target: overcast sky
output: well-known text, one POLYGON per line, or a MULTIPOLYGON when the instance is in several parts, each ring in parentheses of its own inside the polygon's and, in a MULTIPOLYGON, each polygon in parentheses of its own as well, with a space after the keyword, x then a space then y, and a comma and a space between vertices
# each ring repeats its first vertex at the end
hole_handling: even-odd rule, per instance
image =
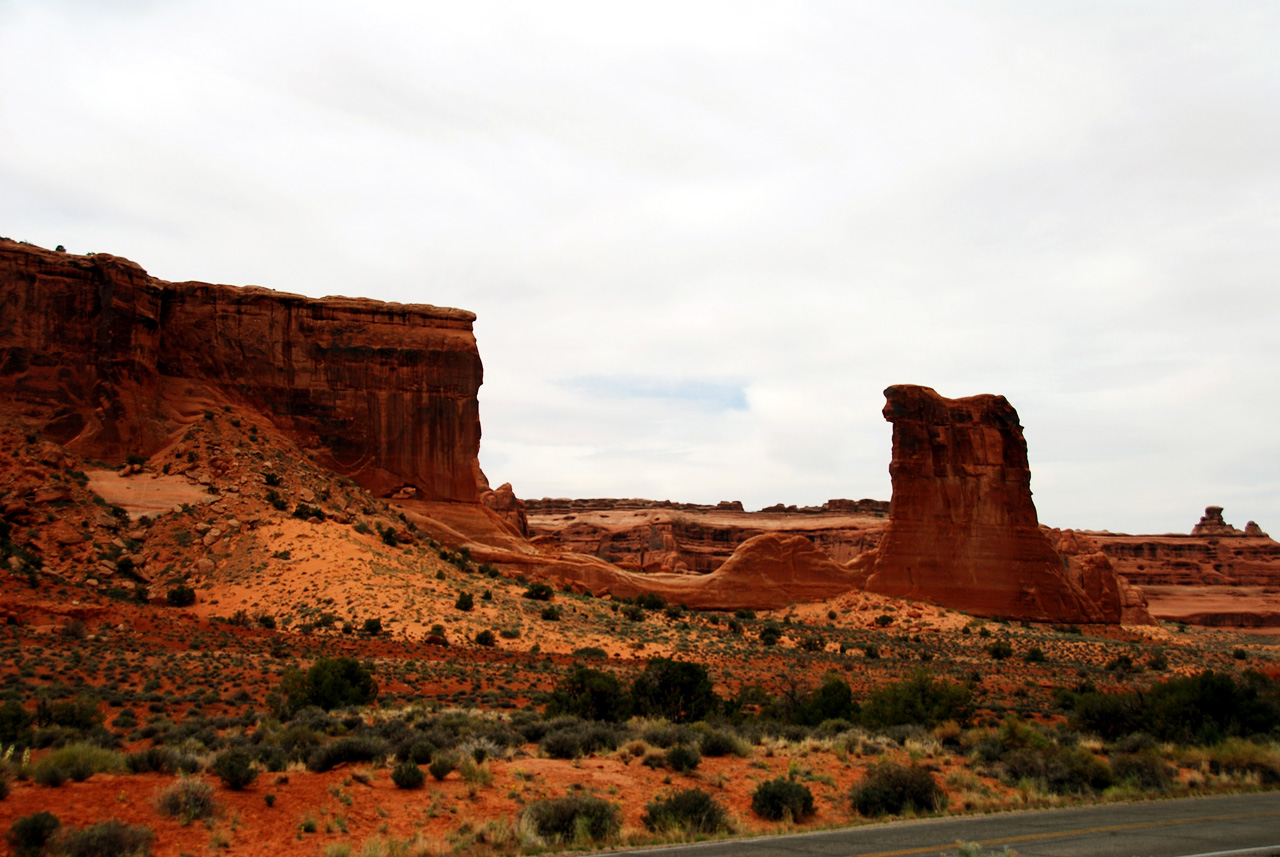
POLYGON ((492 483, 512 482, 518 495, 818 504, 832 497, 889 499, 890 426, 880 416, 886 385, 918 382, 949 396, 1004 393, 1025 424, 1040 520, 1051 525, 1139 532, 1189 530, 1208 503, 1280 535, 1280 4, 1272 2, 602 2, 273 2, 269 0, 0 0, 0 236, 130 257, 154 275, 472 309, 483 362, 481 461, 492 483))

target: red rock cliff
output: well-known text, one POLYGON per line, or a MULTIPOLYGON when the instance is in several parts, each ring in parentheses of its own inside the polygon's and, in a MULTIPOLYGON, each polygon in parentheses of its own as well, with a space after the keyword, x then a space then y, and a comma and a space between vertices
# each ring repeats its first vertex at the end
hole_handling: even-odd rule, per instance
POLYGON ((315 299, 253 287, 167 282, 150 277, 135 263, 111 255, 76 256, 0 240, 0 394, 50 436, 83 455, 117 462, 132 454, 149 455, 167 444, 174 429, 201 416, 202 409, 223 404, 259 410, 310 452, 320 465, 352 477, 374 493, 385 494, 409 484, 428 499, 478 502, 481 478, 477 459, 480 437, 477 395, 483 371, 472 329, 474 315, 462 310, 334 297, 315 299))
POLYGON ((1096 623, 1122 621, 1120 587, 1093 580, 1088 588, 1068 574, 1069 567, 1040 530, 1031 496, 1027 449, 1016 410, 1001 396, 984 395, 950 400, 925 387, 903 385, 887 388, 884 417, 893 424, 891 519, 877 550, 854 562, 868 573, 867 590, 889 595, 923 600, 981 615, 1045 621, 1096 623))

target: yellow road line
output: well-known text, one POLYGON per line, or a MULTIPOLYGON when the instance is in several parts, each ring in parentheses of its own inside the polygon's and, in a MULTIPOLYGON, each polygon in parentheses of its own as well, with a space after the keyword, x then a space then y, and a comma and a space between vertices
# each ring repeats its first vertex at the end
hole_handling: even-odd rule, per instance
MULTIPOLYGON (((1226 820, 1272 816, 1280 816, 1280 811, 1260 812, 1205 816, 1107 826, 1034 834, 1030 834, 977 841, 979 845, 986 846, 1064 837, 1068 836, 1177 825, 1216 820, 1226 820)), ((908 855, 935 853, 940 849, 954 848, 955 842, 908 849, 851 855, 851 857, 904 857, 908 855)))

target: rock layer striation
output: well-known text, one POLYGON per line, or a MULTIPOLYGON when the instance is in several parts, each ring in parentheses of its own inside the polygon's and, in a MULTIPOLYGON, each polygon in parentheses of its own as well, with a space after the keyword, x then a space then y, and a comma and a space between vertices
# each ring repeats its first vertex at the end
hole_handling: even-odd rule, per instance
POLYGON ((428 499, 477 502, 484 484, 478 465, 480 430, 477 395, 483 372, 472 328, 473 314, 462 310, 335 297, 316 299, 259 288, 157 280, 132 261, 105 254, 76 256, 0 240, 0 391, 35 427, 84 456, 118 463, 133 455, 148 456, 167 445, 175 430, 220 407, 251 409, 265 414, 322 466, 352 478, 381 496, 406 488, 428 499))
MULTIPOLYGON (((877 549, 854 560, 852 566, 866 573, 866 589, 882 594, 923 600, 981 615, 1056 622, 1118 623, 1126 613, 1122 585, 1104 557, 1073 567, 1071 560, 1058 553, 1040 528, 1031 495, 1026 443, 1016 410, 1001 396, 983 395, 951 400, 926 387, 900 385, 887 388, 884 417, 893 424, 890 521, 877 549)), ((1129 621, 1151 621, 1144 611, 1130 608, 1129 621)))

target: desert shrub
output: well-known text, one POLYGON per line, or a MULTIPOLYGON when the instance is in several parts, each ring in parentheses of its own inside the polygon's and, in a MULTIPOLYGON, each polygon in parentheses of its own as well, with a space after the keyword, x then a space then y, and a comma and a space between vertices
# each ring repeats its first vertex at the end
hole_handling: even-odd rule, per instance
POLYGON ((496 639, 494 633, 490 630, 484 630, 477 633, 474 638, 474 641, 477 645, 485 647, 493 647, 496 643, 496 639))
POLYGON ((269 695, 268 702, 276 714, 286 720, 308 706, 315 706, 325 711, 342 707, 364 705, 376 698, 379 689, 370 671, 353 658, 320 658, 304 673, 294 667, 286 670, 278 688, 269 695))
POLYGON ((304 520, 315 518, 321 521, 325 520, 325 514, 321 508, 304 503, 298 503, 293 512, 292 517, 304 520))
POLYGON ((658 798, 648 803, 641 822, 651 831, 664 831, 677 830, 689 835, 714 833, 728 829, 728 817, 724 808, 709 794, 699 789, 687 789, 663 798, 658 798))
POLYGON ((157 773, 176 774, 182 772, 192 772, 198 769, 199 763, 195 758, 181 753, 173 748, 165 746, 154 746, 136 752, 127 754, 124 758, 125 767, 131 773, 157 773))
POLYGON ((1041 663, 1045 662, 1046 658, 1044 651, 1039 647, 1032 646, 1024 655, 1024 660, 1029 663, 1041 663))
POLYGON ((316 773, 328 771, 340 764, 359 761, 372 761, 388 754, 388 744, 383 739, 367 736, 346 736, 332 741, 317 748, 307 760, 307 769, 316 773))
POLYGON ((588 795, 571 795, 560 798, 540 800, 527 805, 522 816, 541 837, 564 843, 582 843, 603 840, 617 833, 621 825, 618 810, 614 805, 600 798, 588 795))
POLYGON ((52 725, 83 732, 91 730, 98 726, 102 721, 98 700, 91 696, 79 695, 72 699, 52 702, 42 699, 38 702, 34 719, 38 726, 52 725))
POLYGON ((179 818, 184 825, 196 820, 212 816, 217 808, 212 788, 206 781, 184 777, 176 782, 160 790, 156 796, 157 808, 162 815, 179 818))
POLYGON ((696 735, 689 726, 659 721, 644 725, 640 737, 648 744, 666 749, 682 743, 690 743, 696 740, 696 735))
POLYGON ((56 838, 55 851, 61 857, 131 857, 150 854, 150 845, 154 838, 154 832, 146 826, 126 824, 116 819, 109 819, 81 829, 66 829, 56 838))
POLYGON ((211 770, 218 775, 225 787, 232 790, 240 790, 251 784, 256 780, 258 773, 248 753, 238 749, 230 749, 216 756, 211 766, 211 770))
POLYGON ((12 846, 17 857, 34 857, 45 854, 61 825, 60 820, 53 814, 47 811, 41 811, 14 819, 6 838, 12 846))
POLYGON ((632 684, 631 693, 637 713, 646 716, 664 718, 674 723, 692 722, 704 719, 718 708, 719 700, 715 693, 705 665, 664 658, 653 658, 632 684))
POLYGON ((944 681, 937 681, 927 673, 921 671, 904 680, 875 689, 864 701, 859 712, 859 718, 864 726, 875 729, 912 724, 929 727, 951 720, 961 723, 968 721, 973 712, 973 694, 969 687, 944 681))
POLYGON ((33 777, 42 784, 51 785, 61 785, 61 781, 54 782, 58 774, 62 775, 64 781, 68 778, 80 783, 96 773, 112 773, 124 771, 124 761, 120 753, 87 743, 77 743, 65 746, 52 751, 36 763, 33 777), (42 774, 50 781, 41 782, 42 774))
POLYGON ((392 771, 391 778, 396 787, 402 789, 414 789, 421 788, 425 781, 425 774, 418 765, 408 761, 399 763, 392 771))
POLYGON ((540 613, 540 617, 546 621, 560 621, 562 614, 562 609, 556 605, 550 604, 543 607, 540 613))
POLYGON ((779 821, 788 817, 792 820, 799 821, 813 812, 814 800, 811 791, 804 785, 782 777, 759 784, 752 795, 752 810, 759 816, 768 820, 779 821))
POLYGON ((0 745, 9 746, 25 746, 30 743, 33 718, 17 700, 10 699, 0 707, 0 745))
POLYGON ((363 634, 370 636, 375 636, 381 634, 383 630, 382 622, 380 618, 369 618, 364 621, 361 630, 363 634))
POLYGON ((862 781, 852 790, 851 799, 853 809, 863 816, 897 815, 909 810, 931 812, 939 809, 944 799, 943 793, 928 771, 916 766, 905 766, 888 762, 882 762, 870 768, 862 781))
POLYGON ((688 773, 696 769, 701 761, 701 757, 697 750, 692 747, 684 745, 678 745, 668 750, 665 757, 666 766, 680 773, 688 773))
POLYGON ((472 610, 474 606, 474 598, 470 592, 461 592, 455 602, 455 608, 461 611, 467 612, 472 610))
POLYGON ((570 759, 589 754, 605 749, 612 750, 618 746, 618 734, 609 726, 603 723, 583 722, 557 729, 546 734, 539 743, 543 751, 553 758, 570 759))
POLYGON ((429 773, 438 781, 442 781, 452 772, 457 769, 459 761, 458 756, 453 753, 437 753, 428 766, 429 773))
POLYGON ((1275 681, 1259 673, 1249 672, 1239 681, 1228 675, 1207 671, 1197 675, 1170 679, 1154 684, 1147 691, 1104 694, 1091 689, 1058 694, 1060 703, 1069 710, 1072 724, 1077 728, 1093 732, 1108 740, 1143 730, 1161 740, 1185 743, 1211 744, 1227 736, 1245 736, 1276 733, 1276 724, 1280 722, 1280 688, 1275 681))
POLYGON ((189 606, 195 603, 196 599, 196 593, 193 588, 185 585, 177 585, 168 589, 166 596, 166 601, 169 606, 180 607, 189 606))
POLYGON ((857 710, 850 687, 846 681, 836 675, 828 675, 820 686, 796 706, 791 719, 802 725, 816 726, 826 721, 835 719, 850 720, 856 715, 857 710))
POLYGON ((720 757, 742 753, 745 749, 740 739, 730 733, 717 729, 712 729, 703 734, 699 741, 699 749, 702 755, 708 757, 720 757))
POLYGON ((571 715, 585 719, 618 722, 630 716, 632 704, 620 681, 612 674, 580 665, 575 665, 570 673, 557 685, 548 702, 546 709, 548 716, 571 715))
POLYGON ((522 597, 529 599, 544 601, 548 601, 552 599, 554 595, 554 590, 549 584, 542 582, 535 582, 529 584, 525 591, 522 593, 522 597))
POLYGON ((1002 779, 1009 784, 1016 784, 1022 781, 1037 781, 1043 788, 1056 794, 1072 794, 1099 791, 1112 784, 1111 769, 1083 747, 1062 748, 1049 744, 1045 746, 1027 746, 1011 749, 1004 753, 998 766, 1002 779))
POLYGON ((780 640, 782 636, 782 630, 776 625, 771 623, 765 625, 759 633, 759 639, 762 645, 769 647, 776 645, 780 640))
POLYGON ((1173 775, 1173 769, 1157 756, 1149 753, 1120 754, 1111 758, 1111 772, 1116 782, 1129 783, 1147 791, 1165 791, 1171 786, 1173 775))
POLYGON ((986 645, 985 650, 990 657, 996 660, 1003 660, 1013 655, 1013 647, 1007 640, 998 640, 986 645))

